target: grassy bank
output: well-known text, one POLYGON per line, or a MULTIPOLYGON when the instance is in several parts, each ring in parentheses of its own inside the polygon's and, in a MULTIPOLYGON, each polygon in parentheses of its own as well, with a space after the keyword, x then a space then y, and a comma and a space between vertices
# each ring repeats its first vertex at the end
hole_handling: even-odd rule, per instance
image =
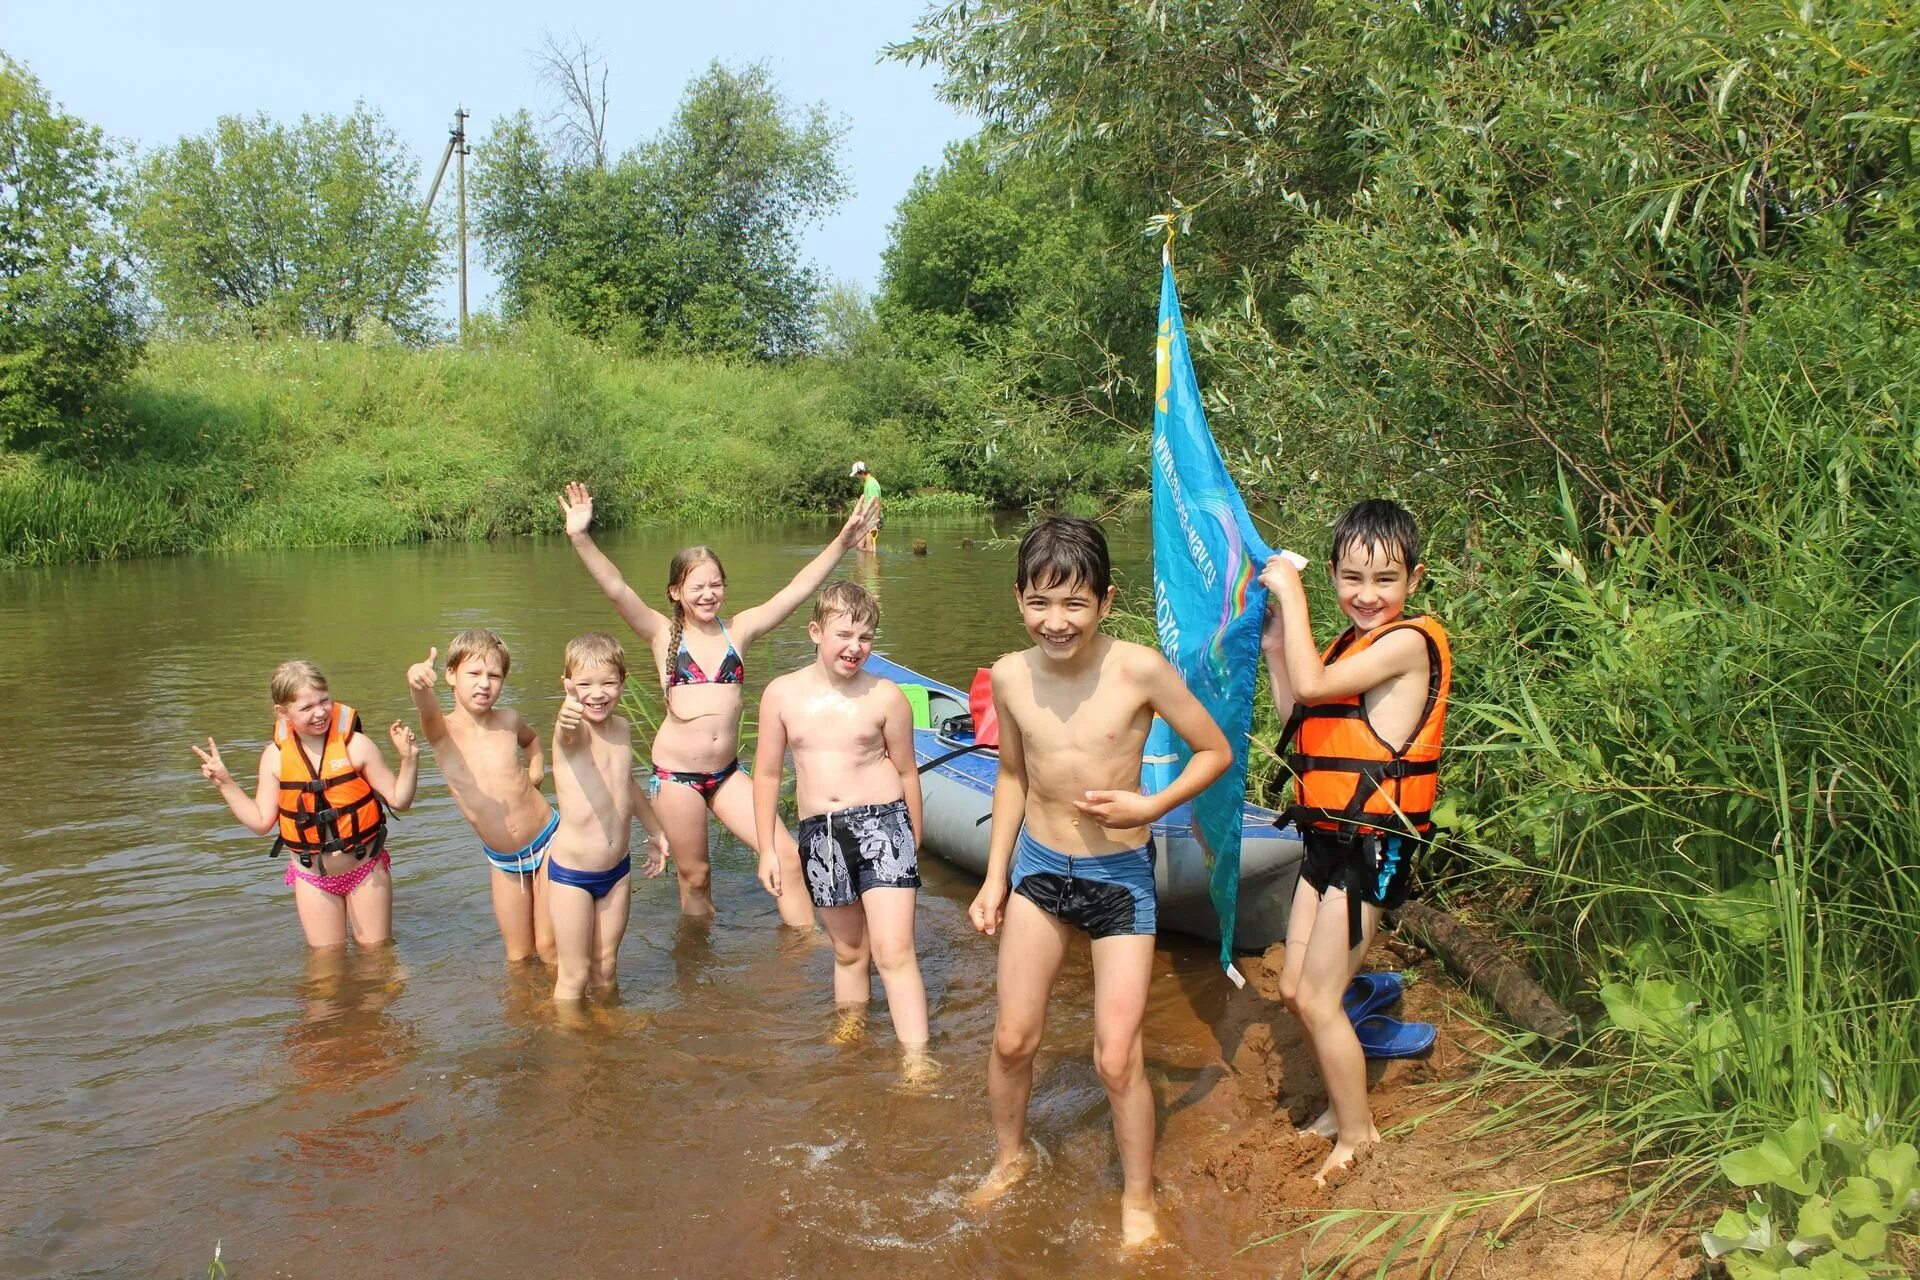
POLYGON ((0 453, 0 566, 162 554, 195 549, 388 544, 433 538, 471 539, 525 533, 554 524, 554 495, 568 478, 594 486, 605 523, 754 517, 835 506, 849 500, 848 458, 868 459, 889 486, 891 511, 972 509, 976 499, 942 491, 943 472, 920 441, 895 422, 853 426, 839 373, 825 364, 770 366, 619 357, 535 323, 460 349, 307 342, 155 345, 115 410, 121 424, 84 464, 73 452, 0 453))

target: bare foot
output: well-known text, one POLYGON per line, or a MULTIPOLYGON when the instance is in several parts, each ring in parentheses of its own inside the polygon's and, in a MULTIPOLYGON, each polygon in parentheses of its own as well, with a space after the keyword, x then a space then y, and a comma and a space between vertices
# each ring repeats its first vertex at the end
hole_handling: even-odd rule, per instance
POLYGON ((998 1200, 1022 1180, 1033 1168, 1035 1161, 1030 1149, 1023 1147, 1019 1153, 1010 1160, 998 1163, 967 1198, 968 1206, 976 1210, 986 1208, 998 1200))
POLYGON ((1159 1237, 1156 1210, 1151 1200, 1142 1206, 1129 1205, 1123 1199, 1122 1208, 1122 1237, 1123 1247, 1130 1250, 1146 1245, 1159 1237))
POLYGON ((1349 1142, 1343 1139, 1336 1139, 1335 1144, 1314 1179, 1315 1185, 1324 1189, 1329 1176, 1350 1170, 1357 1155, 1363 1150, 1378 1142, 1378 1130, 1370 1127, 1367 1136, 1356 1142, 1349 1142))
POLYGON ((1338 1125, 1334 1110, 1330 1105, 1321 1115, 1310 1124, 1297 1131, 1300 1137, 1311 1136, 1335 1141, 1338 1136, 1338 1125))
POLYGON ((834 1025, 828 1036, 829 1043, 842 1046, 860 1043, 865 1037, 867 1018, 867 1007, 863 1005, 846 1005, 838 1007, 834 1025))
POLYGON ((902 1083, 911 1089, 929 1086, 939 1078, 944 1068, 928 1055, 924 1047, 912 1047, 903 1052, 902 1071, 902 1083))

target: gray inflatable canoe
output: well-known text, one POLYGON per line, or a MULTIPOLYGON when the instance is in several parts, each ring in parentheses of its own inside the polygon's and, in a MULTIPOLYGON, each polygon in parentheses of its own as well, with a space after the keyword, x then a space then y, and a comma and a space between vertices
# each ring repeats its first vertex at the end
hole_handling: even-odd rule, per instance
MULTIPOLYGON (((916 716, 915 749, 921 770, 927 850, 976 875, 984 875, 987 864, 992 790, 998 766, 997 751, 973 747, 968 699, 961 690, 928 678, 875 653, 867 659, 866 669, 881 677, 926 691, 924 701, 914 689, 908 690, 916 716)), ((1249 803, 1244 807, 1240 880, 1234 938, 1236 949, 1259 950, 1283 940, 1303 850, 1295 829, 1275 827, 1275 812, 1249 803)), ((1221 932, 1209 893, 1209 876, 1188 808, 1183 805, 1152 826, 1159 854, 1156 870, 1159 929, 1217 941, 1221 932)))

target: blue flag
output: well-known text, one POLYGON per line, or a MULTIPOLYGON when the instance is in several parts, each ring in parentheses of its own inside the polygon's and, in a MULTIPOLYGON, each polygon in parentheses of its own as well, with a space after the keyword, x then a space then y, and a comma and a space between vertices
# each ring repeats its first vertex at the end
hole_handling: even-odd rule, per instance
MULTIPOLYGON (((1201 402, 1169 260, 1163 270, 1156 355, 1156 394, 1152 448, 1155 611, 1161 649, 1226 735, 1235 752, 1232 768, 1193 801, 1194 826, 1208 857, 1211 896, 1221 927, 1221 962, 1230 976, 1239 874, 1248 744, 1260 664, 1260 637, 1267 598, 1256 577, 1273 552, 1258 535, 1211 435, 1201 402)), ((1185 743, 1177 744, 1182 768, 1191 756, 1185 743)))

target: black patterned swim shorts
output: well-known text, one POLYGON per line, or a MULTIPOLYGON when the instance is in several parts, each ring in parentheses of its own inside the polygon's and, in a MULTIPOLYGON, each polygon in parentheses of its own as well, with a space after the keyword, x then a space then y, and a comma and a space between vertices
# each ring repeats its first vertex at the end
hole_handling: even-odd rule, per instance
POLYGON ((876 888, 916 888, 921 884, 911 822, 904 799, 885 804, 852 807, 802 819, 798 837, 810 899, 819 907, 851 906, 858 902, 861 894, 876 888))

